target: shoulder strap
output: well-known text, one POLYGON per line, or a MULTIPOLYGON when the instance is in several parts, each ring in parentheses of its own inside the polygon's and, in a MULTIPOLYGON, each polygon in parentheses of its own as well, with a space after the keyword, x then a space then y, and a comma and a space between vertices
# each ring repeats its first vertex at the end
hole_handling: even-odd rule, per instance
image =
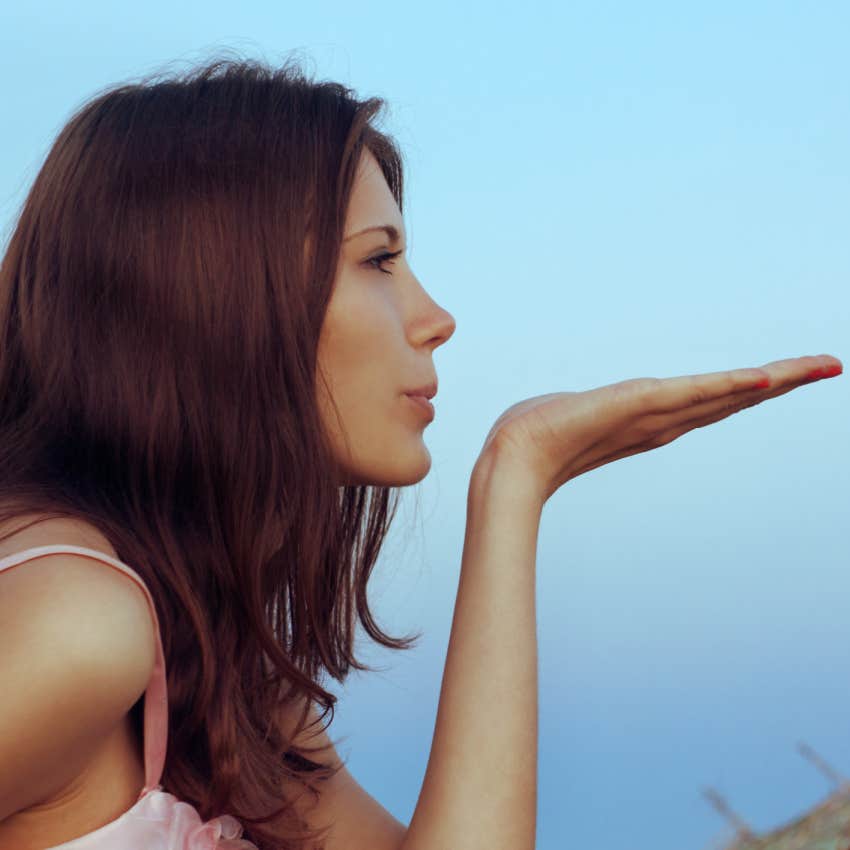
POLYGON ((0 572, 39 557, 59 553, 71 553, 94 558, 126 574, 140 586, 147 600, 153 622, 156 642, 156 651, 154 667, 145 692, 143 741, 145 772, 145 785, 139 797, 158 786, 163 772, 167 747, 168 719, 168 706, 164 656, 155 605, 148 589, 141 577, 123 562, 94 549, 67 544, 53 544, 26 549, 0 560, 0 572))

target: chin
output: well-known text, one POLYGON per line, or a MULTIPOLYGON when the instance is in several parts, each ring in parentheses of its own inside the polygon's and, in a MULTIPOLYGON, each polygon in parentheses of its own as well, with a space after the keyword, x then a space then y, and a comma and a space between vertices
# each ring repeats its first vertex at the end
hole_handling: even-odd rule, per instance
POLYGON ((402 455, 392 455, 369 462, 364 459, 353 469, 346 471, 345 479, 342 483, 350 486, 361 485, 392 487, 411 486, 423 480, 430 470, 432 463, 430 453, 422 442, 420 451, 402 455))

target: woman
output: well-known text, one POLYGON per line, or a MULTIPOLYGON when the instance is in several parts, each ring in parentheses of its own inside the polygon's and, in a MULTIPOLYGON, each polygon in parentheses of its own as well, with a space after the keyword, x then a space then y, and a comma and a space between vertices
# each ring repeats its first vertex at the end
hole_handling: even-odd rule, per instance
POLYGON ((405 260, 401 158, 394 142, 373 126, 383 102, 359 99, 339 84, 308 81, 293 63, 275 71, 253 62, 214 62, 189 74, 112 88, 83 106, 61 132, 31 188, 0 269, 0 614, 4 646, 0 669, 0 850, 219 847, 436 850, 449 847, 532 850, 535 832, 537 741, 535 549, 542 506, 568 480, 613 460, 663 445, 685 433, 841 369, 833 356, 796 358, 745 369, 661 380, 644 377, 581 393, 559 392, 522 401, 502 414, 487 436, 471 477, 462 569, 431 754, 410 827, 399 823, 348 775, 320 723, 336 701, 318 682, 325 673, 342 682, 351 668, 366 670, 353 656, 355 617, 378 643, 403 650, 417 638, 392 639, 375 624, 366 601, 367 581, 396 508, 399 487, 422 481, 431 464, 422 436, 433 415, 421 397, 437 392, 432 353, 454 333, 455 319, 429 297, 405 260))

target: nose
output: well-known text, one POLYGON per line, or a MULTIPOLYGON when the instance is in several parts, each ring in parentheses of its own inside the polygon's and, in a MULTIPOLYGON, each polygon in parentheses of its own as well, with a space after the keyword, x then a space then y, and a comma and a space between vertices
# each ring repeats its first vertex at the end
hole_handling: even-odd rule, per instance
POLYGON ((420 339, 424 338, 424 342, 433 350, 442 345, 453 335, 456 329, 456 323, 452 314, 434 302, 427 320, 420 325, 422 335, 420 339))
POLYGON ((434 333, 431 341, 435 343, 435 348, 444 343, 453 335, 456 329, 456 321, 451 313, 438 305, 437 305, 440 316, 439 320, 436 324, 434 333))
POLYGON ((424 288, 418 278, 414 275, 414 279, 422 300, 417 299, 416 318, 413 324, 409 326, 409 333, 412 344, 419 345, 426 344, 433 350, 446 342, 454 333, 456 329, 456 322, 452 314, 437 303, 424 288))

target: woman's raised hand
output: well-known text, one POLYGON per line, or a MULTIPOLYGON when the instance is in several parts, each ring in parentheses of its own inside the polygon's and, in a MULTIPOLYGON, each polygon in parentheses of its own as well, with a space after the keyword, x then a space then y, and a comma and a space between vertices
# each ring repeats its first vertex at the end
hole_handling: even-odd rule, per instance
POLYGON ((481 453, 492 452, 528 473, 544 502, 568 480, 612 461, 665 445, 690 430, 719 421, 736 412, 788 392, 804 384, 842 373, 842 362, 828 354, 779 360, 757 367, 669 378, 636 378, 587 391, 550 393, 525 400, 508 408, 493 425, 481 453))

